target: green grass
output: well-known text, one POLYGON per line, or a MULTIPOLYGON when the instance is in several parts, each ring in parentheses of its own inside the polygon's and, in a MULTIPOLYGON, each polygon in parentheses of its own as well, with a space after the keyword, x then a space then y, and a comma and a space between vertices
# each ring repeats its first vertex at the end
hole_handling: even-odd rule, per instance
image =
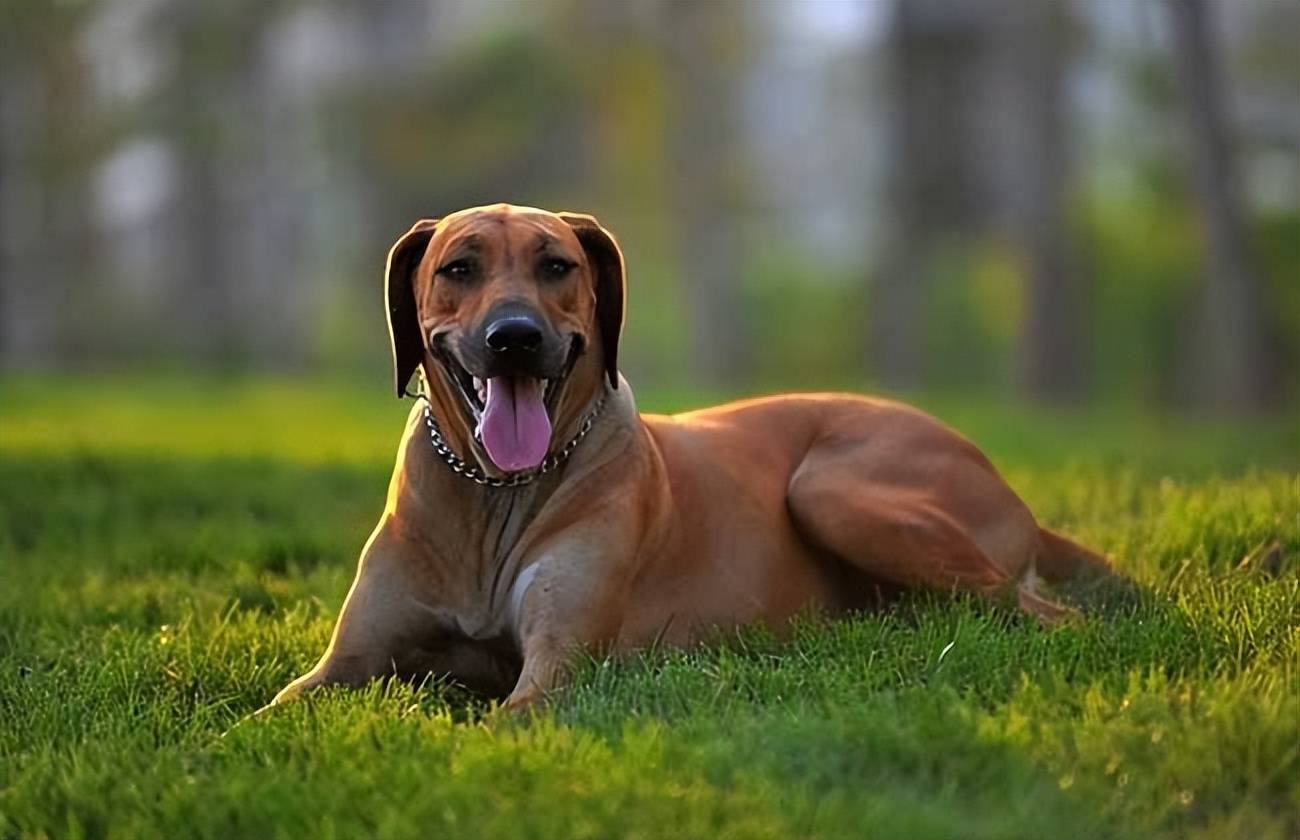
MULTIPOLYGON (((523 837, 880 838, 1295 837, 1300 825, 1300 433, 1292 417, 1242 424, 1179 421, 1116 410, 1066 414, 958 400, 921 400, 982 444, 1044 520, 1108 552, 1145 592, 1141 599, 1111 602, 1078 626, 1047 630, 1006 611, 962 600, 920 596, 884 613, 802 626, 786 644, 750 631, 698 650, 582 664, 576 684, 538 716, 517 721, 486 715, 451 687, 395 687, 329 692, 259 721, 237 723, 319 655, 382 497, 404 409, 378 385, 78 378, 57 384, 31 379, 0 379, 0 837, 523 837)), ((644 408, 682 406, 690 395, 641 395, 644 408)))

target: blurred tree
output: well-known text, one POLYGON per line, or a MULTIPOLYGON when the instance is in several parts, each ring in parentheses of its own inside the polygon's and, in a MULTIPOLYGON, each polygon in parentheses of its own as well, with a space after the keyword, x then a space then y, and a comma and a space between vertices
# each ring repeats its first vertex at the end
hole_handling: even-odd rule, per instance
POLYGON ((741 383, 753 375, 751 322, 741 280, 741 192, 744 184, 745 150, 740 134, 740 78, 744 71, 747 13, 743 3, 732 0, 693 0, 662 5, 659 31, 667 61, 667 76, 675 109, 670 130, 670 175, 686 289, 691 303, 687 308, 691 367, 700 381, 713 386, 741 383))
POLYGON ((360 372, 384 365, 376 275, 387 243, 415 217, 496 200, 593 210, 622 235, 634 276, 627 362, 636 381, 742 389, 753 378, 786 388, 814 368, 822 381, 849 384, 858 371, 842 354, 870 315, 873 367, 887 387, 989 390, 1016 382, 1036 399, 1075 397, 1090 367, 1108 397, 1157 400, 1190 394, 1212 405, 1252 405, 1279 398, 1299 337, 1297 135, 1296 3, 1169 3, 1180 61, 1169 61, 1147 5, 1063 0, 896 0, 895 4, 801 3, 759 8, 739 0, 489 3, 466 0, 232 0, 218 5, 176 0, 9 0, 0 4, 0 365, 18 367, 134 362, 273 367, 313 362, 360 372), (850 255, 866 240, 887 242, 865 296, 850 255), (1086 273, 1069 230, 1074 211, 1088 240, 1086 273), (876 58, 884 61, 890 110, 877 101, 876 58), (1179 109, 1178 67, 1192 132, 1174 129, 1179 109), (1169 152, 1186 142, 1192 179, 1169 152), (1230 131, 1227 93, 1241 104, 1230 131), (1194 353, 1179 342, 1196 325, 1194 353))
POLYGON ((297 231, 280 226, 274 210, 288 195, 284 174, 260 163, 277 148, 278 139, 258 133, 272 105, 266 100, 266 35, 269 25, 284 11, 284 3, 243 0, 235 3, 207 4, 168 2, 158 14, 156 33, 173 49, 177 60, 153 111, 158 127, 170 142, 178 166, 172 218, 174 242, 171 317, 177 325, 176 339, 191 358, 218 365, 255 360, 272 366, 302 360, 305 352, 304 304, 293 294, 295 277, 281 256, 292 254, 297 244, 297 231), (256 247, 262 233, 279 234, 278 248, 256 247))
POLYGON ((683 315, 695 289, 675 252, 680 232, 673 208, 680 199, 679 186, 670 176, 676 157, 668 129, 675 115, 658 7, 638 2, 615 3, 566 0, 557 3, 553 35, 555 52, 575 81, 586 128, 573 149, 591 156, 589 169, 553 191, 555 206, 594 212, 620 239, 629 270, 630 297, 619 365, 637 383, 682 383, 688 379, 691 355, 683 315), (582 51, 567 48, 574 38, 584 44, 582 51))
POLYGON ((95 153, 96 133, 88 117, 91 94, 83 60, 69 34, 84 25, 92 10, 80 3, 48 5, 37 0, 11 0, 0 6, 0 365, 47 367, 74 360, 89 336, 76 334, 96 330, 93 320, 78 321, 70 315, 90 316, 78 310, 73 284, 95 262, 90 257, 94 250, 87 169, 95 153))
MULTIPOLYGON (((874 281, 872 338, 875 369, 886 386, 905 389, 935 382, 926 352, 932 329, 971 332, 969 344, 982 344, 967 292, 952 286, 971 283, 980 239, 992 233, 1013 246, 1024 299, 1016 367, 1022 386, 1033 397, 1057 400, 1077 397, 1084 388, 1084 291, 1067 219, 1070 167, 1064 84, 1068 22, 1062 0, 1025 5, 1011 0, 972 0, 958 5, 936 0, 899 0, 894 7, 888 46, 892 95, 889 188, 892 229, 882 266, 874 281), (937 303, 944 306, 945 324, 928 323, 937 303)), ((991 376, 971 358, 943 358, 942 367, 957 379, 991 376)), ((963 343, 939 338, 937 344, 950 352, 963 343)))
POLYGON ((974 69, 984 51, 987 33, 979 3, 954 5, 938 0, 896 0, 887 44, 891 98, 887 205, 891 214, 883 263, 874 279, 871 311, 872 367, 883 383, 893 389, 913 389, 922 384, 925 373, 925 303, 942 250, 978 224, 981 205, 976 155, 970 153, 978 134, 976 110, 981 100, 974 69))
POLYGON ((1017 106, 1013 130, 1004 134, 1015 156, 1001 183, 1012 204, 1013 223, 1025 261, 1024 303, 1016 373, 1025 392, 1036 399, 1056 401, 1078 399, 1087 388, 1084 354, 1087 329, 1084 278, 1072 238, 1067 214, 1071 177, 1065 70, 1069 57, 1069 10, 1064 0, 1045 0, 1031 4, 1001 2, 999 6, 1004 38, 1003 65, 1012 72, 1002 82, 1017 106))
POLYGON ((1202 299, 1201 329, 1196 343, 1197 367, 1201 372, 1197 397, 1207 406, 1218 409, 1261 409, 1272 402, 1278 378, 1269 349, 1270 339, 1263 287, 1254 265, 1234 169, 1221 57, 1217 51, 1205 0, 1167 0, 1177 68, 1188 122, 1192 172, 1201 213, 1207 259, 1202 299))
MULTIPOLYGON (((363 226, 362 241, 388 242, 420 216, 435 216, 470 206, 506 201, 519 204, 543 204, 557 186, 583 178, 588 164, 583 143, 585 121, 574 78, 535 28, 492 19, 506 7, 435 3, 430 6, 395 0, 382 5, 395 18, 383 27, 370 21, 365 28, 368 60, 365 69, 330 97, 328 129, 344 170, 352 173, 367 195, 358 223, 363 226), (460 39, 455 13, 484 16, 485 33, 474 39, 460 39), (384 49, 397 32, 425 29, 437 33, 430 44, 411 38, 402 52, 384 49)), ((368 0, 349 0, 369 18, 372 5, 368 0)))

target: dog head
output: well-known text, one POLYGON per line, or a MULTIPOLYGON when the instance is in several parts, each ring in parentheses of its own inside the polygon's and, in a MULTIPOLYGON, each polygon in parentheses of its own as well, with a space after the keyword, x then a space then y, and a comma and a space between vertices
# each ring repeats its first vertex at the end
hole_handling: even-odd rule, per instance
POLYGON ((441 389, 439 404, 454 407, 452 421, 459 423, 502 472, 534 469, 544 459, 563 406, 575 404, 571 394, 592 394, 603 376, 614 389, 618 387, 617 352, 624 314, 625 277, 622 255, 615 238, 592 217, 501 204, 464 210, 438 220, 420 220, 392 246, 387 262, 386 295, 397 395, 403 396, 412 373, 423 364, 429 388, 441 389))

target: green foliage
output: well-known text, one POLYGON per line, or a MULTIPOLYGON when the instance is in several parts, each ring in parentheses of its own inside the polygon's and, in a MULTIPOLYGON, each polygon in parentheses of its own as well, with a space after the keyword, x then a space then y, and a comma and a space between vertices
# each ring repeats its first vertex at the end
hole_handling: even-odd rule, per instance
POLYGON ((856 376, 864 366, 866 347, 862 335, 869 318, 862 299, 863 278, 841 272, 828 271, 814 255, 792 252, 788 246, 769 243, 760 249, 747 268, 750 280, 746 301, 753 314, 753 334, 761 338, 755 344, 755 367, 770 381, 799 381, 804 388, 826 387, 856 376))
POLYGON ((1008 245, 991 240, 983 242, 949 243, 937 261, 933 276, 927 278, 924 325, 926 331, 927 379, 938 387, 969 392, 1008 393, 1013 373, 1012 353, 1021 329, 1025 279, 1024 256, 1008 245))
POLYGON ((1256 225, 1254 243, 1260 262, 1267 288, 1269 308, 1277 346, 1281 357, 1290 363, 1283 366, 1290 379, 1279 384, 1293 397, 1296 392, 1295 374, 1300 363, 1300 211, 1276 212, 1263 216, 1256 225))
MULTIPOLYGON (((1110 398, 1149 403, 1185 400, 1200 384, 1183 362, 1194 342, 1200 291, 1204 282, 1206 238, 1182 189, 1170 182, 1159 166, 1150 168, 1144 189, 1092 196, 1082 209, 1081 224, 1091 288, 1092 360, 1099 392, 1110 398)), ((1294 400, 1296 364, 1300 351, 1300 214, 1290 211, 1262 215, 1255 223, 1252 242, 1264 287, 1264 299, 1270 343, 1283 371, 1283 398, 1294 400)))
POLYGON ((558 57, 553 46, 512 27, 454 46, 397 80, 386 77, 369 78, 333 96, 327 115, 340 149, 383 190, 394 231, 421 216, 435 216, 449 210, 507 200, 514 204, 539 204, 587 171, 588 150, 582 141, 589 117, 579 110, 580 81, 558 57))
POLYGON ((1168 400, 1182 383, 1174 381, 1191 338, 1185 328, 1194 313, 1201 260, 1194 217, 1187 203, 1154 188, 1150 193, 1132 196, 1127 200, 1100 201, 1083 212, 1089 270, 1094 281, 1090 311, 1096 340, 1091 348, 1098 380, 1112 397, 1151 403, 1168 400))
MULTIPOLYGON (((888 611, 831 623, 806 619, 786 642, 749 630, 697 649, 581 663, 574 686, 534 718, 505 719, 444 685, 332 691, 258 719, 244 718, 323 650, 360 546, 380 508, 404 407, 375 387, 284 382, 79 380, 59 386, 14 378, 0 382, 0 832, 1 837, 704 837, 735 838, 1294 837, 1300 800, 1300 488, 1294 424, 1195 425, 1104 410, 1079 416, 937 398, 923 401, 986 448, 1044 520, 1109 552, 1140 589, 1136 596, 1103 598, 1086 622, 1054 630, 963 598, 915 597, 888 611)), ((646 408, 687 404, 695 396, 640 394, 646 408)))

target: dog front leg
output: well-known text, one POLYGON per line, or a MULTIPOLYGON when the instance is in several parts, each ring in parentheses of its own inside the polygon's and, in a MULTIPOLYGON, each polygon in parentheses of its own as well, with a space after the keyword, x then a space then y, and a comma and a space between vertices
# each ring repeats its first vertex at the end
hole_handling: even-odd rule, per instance
POLYGON ((523 656, 523 664, 519 679, 504 705, 507 710, 518 711, 533 706, 562 685, 575 657, 584 653, 601 654, 612 646, 621 628, 626 606, 630 563, 599 559, 575 552, 559 556, 551 555, 538 561, 535 575, 519 598, 516 628, 523 656))
POLYGON ((374 536, 363 553, 356 577, 343 605, 328 648, 311 670, 291 682, 276 695, 269 705, 278 705, 320 687, 330 685, 359 685, 376 678, 395 675, 398 664, 415 640, 428 634, 430 615, 410 598, 411 582, 404 577, 401 547, 381 531, 374 536))
POLYGON ((523 668, 515 687, 502 706, 509 711, 523 711, 545 699, 548 694, 561 685, 572 658, 582 650, 583 644, 576 642, 567 644, 558 638, 545 639, 535 638, 529 645, 530 650, 525 656, 523 668))

